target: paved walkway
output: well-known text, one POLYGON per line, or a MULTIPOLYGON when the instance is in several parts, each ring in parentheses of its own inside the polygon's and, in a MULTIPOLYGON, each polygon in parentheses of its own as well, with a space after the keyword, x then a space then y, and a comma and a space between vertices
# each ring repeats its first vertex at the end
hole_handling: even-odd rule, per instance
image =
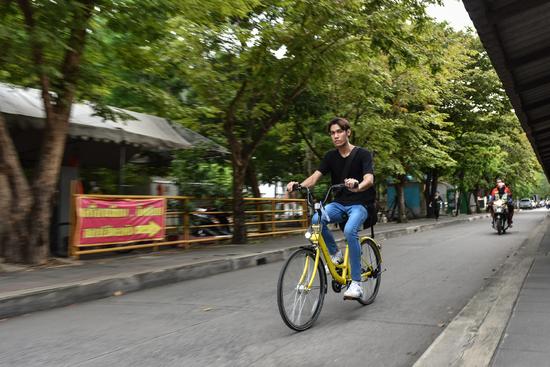
POLYGON ((550 366, 550 235, 550 231, 545 233, 540 245, 534 255, 534 259, 523 284, 503 337, 499 345, 492 364, 497 367, 538 366, 550 366))
POLYGON ((550 366, 550 256, 550 218, 547 214, 535 230, 531 231, 527 240, 513 253, 507 259, 502 266, 487 283, 454 318, 445 329, 416 362, 413 367, 468 366, 494 366, 499 367, 550 366))

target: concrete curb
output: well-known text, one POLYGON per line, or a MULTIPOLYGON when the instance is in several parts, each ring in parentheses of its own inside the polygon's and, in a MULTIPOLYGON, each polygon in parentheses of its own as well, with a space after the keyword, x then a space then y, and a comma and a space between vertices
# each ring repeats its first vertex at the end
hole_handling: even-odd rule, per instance
POLYGON ((546 217, 538 226, 531 236, 520 246, 519 250, 509 257, 499 270, 486 286, 480 290, 456 316, 416 362, 412 367, 469 366, 489 366, 496 351, 511 315, 522 286, 535 258, 536 252, 550 224, 550 220, 546 217))
POLYGON ((136 273, 122 273, 109 277, 98 277, 79 282, 62 284, 54 287, 36 288, 27 290, 5 293, 0 296, 0 319, 16 316, 32 312, 50 309, 107 297, 121 295, 126 293, 188 280, 200 278, 217 274, 280 261, 289 256, 290 252, 298 248, 297 246, 281 250, 272 251, 249 255, 236 256, 225 259, 212 260, 179 266, 153 269, 136 273))
MULTIPOLYGON (((424 224, 398 229, 379 232, 375 232, 376 239, 386 239, 398 237, 405 235, 411 234, 448 226, 461 224, 478 220, 489 218, 491 214, 481 214, 475 216, 464 218, 459 218, 452 221, 446 221, 436 222, 428 224, 424 224)), ((340 241, 344 241, 341 238, 340 241)), ((366 232, 368 233, 368 229, 366 232)))
MULTIPOLYGON (((135 273, 121 273, 114 276, 93 278, 85 281, 61 284, 53 287, 36 288, 0 294, 0 319, 16 316, 32 312, 50 309, 107 297, 120 295, 126 293, 140 290, 208 276, 284 260, 296 249, 301 246, 289 246, 288 248, 252 254, 231 257, 163 268, 156 268, 135 273)), ((473 217, 463 218, 452 221, 444 221, 379 232, 376 233, 376 240, 393 238, 446 226, 465 223, 489 217, 487 215, 481 215, 473 217)), ((339 238, 337 242, 343 242, 343 238, 339 238)))

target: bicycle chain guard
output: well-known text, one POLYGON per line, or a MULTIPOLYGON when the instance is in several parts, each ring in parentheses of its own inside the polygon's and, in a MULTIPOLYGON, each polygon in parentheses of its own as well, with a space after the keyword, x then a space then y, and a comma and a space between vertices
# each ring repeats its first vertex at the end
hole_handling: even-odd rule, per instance
MULTIPOLYGON (((331 285, 334 292, 339 294, 344 286, 336 281, 337 280, 332 279, 331 285)), ((336 270, 339 275, 341 276, 342 274, 342 268, 337 268, 336 270)))

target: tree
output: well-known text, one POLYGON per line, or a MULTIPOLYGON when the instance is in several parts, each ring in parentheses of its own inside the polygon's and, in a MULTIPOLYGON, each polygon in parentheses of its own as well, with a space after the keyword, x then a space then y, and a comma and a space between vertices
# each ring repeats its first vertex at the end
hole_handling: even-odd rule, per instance
POLYGON ((26 74, 22 79, 40 86, 46 116, 40 158, 31 178, 27 178, 24 172, 4 118, 0 113, 0 160, 2 169, 0 179, 8 183, 8 189, 1 192, 0 201, 11 201, 12 214, 7 218, 7 229, 1 240, 2 255, 10 262, 44 263, 49 253, 49 229, 51 213, 51 206, 59 174, 69 123, 69 118, 77 87, 89 22, 94 12, 95 1, 90 0, 56 3, 37 3, 26 0, 20 0, 17 5, 13 2, 4 2, 2 6, 0 28, 2 49, 6 51, 0 61, 6 79, 15 79, 19 76, 26 74))
MULTIPOLYGON (((351 72, 347 82, 361 92, 358 97, 348 99, 347 109, 351 118, 358 126, 359 141, 367 145, 376 152, 378 178, 393 178, 397 193, 398 216, 400 221, 407 221, 403 188, 409 174, 421 179, 426 171, 434 171, 452 166, 454 162, 448 154, 448 142, 452 139, 447 132, 448 124, 445 120, 446 116, 437 109, 441 91, 453 66, 445 65, 445 58, 450 53, 456 53, 443 28, 428 23, 414 30, 416 41, 411 45, 409 58, 397 60, 381 56, 377 58, 370 57, 367 62, 362 61, 363 68, 368 67, 368 77, 351 72)), ((341 92, 342 86, 335 89, 341 92)))
POLYGON ((190 87, 184 88, 188 105, 194 105, 196 110, 202 112, 201 122, 213 130, 221 128, 230 149, 233 169, 234 225, 233 242, 240 243, 247 241, 244 223, 243 190, 247 171, 251 161, 260 144, 275 125, 288 119, 291 108, 300 96, 312 86, 324 79, 334 67, 348 61, 352 45, 359 44, 399 55, 404 53, 407 35, 405 24, 424 17, 424 7, 420 1, 382 1, 374 3, 361 1, 315 1, 287 2, 275 0, 253 3, 245 15, 215 18, 203 23, 180 17, 173 19, 169 41, 162 41, 166 48, 163 58, 167 61, 168 74, 177 75, 190 87))
MULTIPOLYGON (((535 188, 532 192, 538 193, 542 199, 546 199, 550 198, 550 183, 549 183, 547 178, 542 172, 538 172, 536 176, 537 183, 535 188)), ((516 199, 519 199, 526 196, 524 192, 519 192, 516 187, 516 199)), ((526 195, 529 196, 529 193, 526 195)))
POLYGON ((45 124, 40 162, 34 167, 22 167, 5 121, 0 114, 0 183, 7 182, 7 189, 0 190, 0 201, 11 203, 13 215, 8 218, 7 227, 0 241, 0 255, 13 262, 41 263, 46 260, 49 248, 49 233, 51 204, 59 174, 72 103, 77 98, 91 101, 100 115, 112 118, 124 119, 106 106, 109 102, 126 102, 119 107, 131 106, 135 110, 149 110, 169 104, 171 109, 162 112, 164 116, 181 112, 170 93, 157 86, 145 88, 147 69, 160 62, 148 45, 165 35, 167 21, 177 14, 185 14, 199 22, 204 22, 206 17, 221 17, 230 14, 244 14, 242 9, 248 9, 249 1, 235 1, 230 4, 220 0, 210 0, 205 2, 161 0, 154 2, 138 0, 119 1, 93 0, 37 2, 22 0, 1 2, 0 8, 0 46, 3 51, 0 55, 0 80, 40 88, 45 110, 45 124), (31 173, 27 178, 23 168, 31 173), (144 103, 153 99, 154 103, 144 103))
POLYGON ((472 195, 477 196, 479 192, 494 186, 495 178, 500 177, 505 179, 508 185, 515 186, 523 193, 525 187, 533 187, 535 174, 539 169, 534 155, 521 128, 489 59, 478 38, 466 33, 457 34, 468 51, 467 58, 456 74, 453 82, 444 91, 440 110, 448 115, 448 121, 452 122, 449 131, 454 138, 450 144, 450 154, 457 163, 449 173, 450 178, 457 186, 460 193, 467 194, 466 200, 472 195))

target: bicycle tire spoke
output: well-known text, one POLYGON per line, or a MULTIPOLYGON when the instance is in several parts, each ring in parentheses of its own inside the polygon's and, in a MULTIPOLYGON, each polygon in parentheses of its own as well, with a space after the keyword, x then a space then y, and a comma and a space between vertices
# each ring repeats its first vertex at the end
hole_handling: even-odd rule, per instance
POLYGON ((299 250, 290 257, 284 267, 280 276, 279 283, 279 292, 278 299, 280 312, 283 319, 288 326, 298 331, 304 330, 309 327, 318 316, 324 295, 324 290, 319 271, 315 271, 315 255, 313 251, 306 249, 299 250), (312 279, 313 283, 308 287, 312 279))

